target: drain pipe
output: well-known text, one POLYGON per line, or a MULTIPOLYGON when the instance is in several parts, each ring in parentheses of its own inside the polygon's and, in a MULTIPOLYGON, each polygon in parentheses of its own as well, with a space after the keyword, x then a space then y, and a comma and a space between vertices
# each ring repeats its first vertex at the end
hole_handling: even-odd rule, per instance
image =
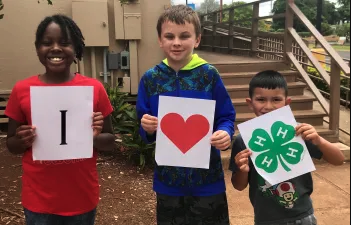
POLYGON ((104 48, 103 59, 103 70, 104 82, 106 85, 108 81, 107 78, 107 59, 108 49, 106 48, 104 48))
POLYGON ((95 49, 93 46, 91 49, 91 66, 92 74, 92 78, 96 79, 97 78, 96 71, 96 58, 95 49))

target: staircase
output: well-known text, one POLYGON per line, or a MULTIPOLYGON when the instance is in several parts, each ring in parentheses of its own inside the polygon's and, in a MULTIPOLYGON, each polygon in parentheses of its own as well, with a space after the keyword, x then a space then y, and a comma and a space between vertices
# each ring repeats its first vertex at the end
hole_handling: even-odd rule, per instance
POLYGON ((340 127, 340 101, 349 104, 349 98, 341 99, 341 90, 349 90, 349 87, 340 86, 340 78, 350 80, 350 67, 331 46, 296 5, 294 0, 286 0, 286 12, 269 16, 260 17, 260 5, 271 0, 258 0, 242 5, 236 5, 200 15, 202 30, 202 37, 200 48, 203 52, 202 56, 218 68, 235 107, 238 112, 236 124, 255 118, 246 105, 245 100, 248 94, 248 83, 253 75, 263 70, 270 69, 280 71, 286 78, 289 88, 289 95, 293 98, 292 108, 297 121, 310 123, 316 127, 320 135, 332 142, 338 142, 340 127), (329 62, 321 62, 309 48, 307 43, 294 28, 295 18, 304 25, 324 50, 323 56, 330 58, 329 62), (269 19, 267 18, 279 19, 285 22, 285 31, 281 33, 263 31, 259 29, 259 21, 269 19), (252 8, 252 15, 244 19, 237 20, 234 16, 241 8, 252 8), (323 83, 331 91, 320 90, 316 85, 316 81, 323 83), (313 107, 313 101, 318 101, 315 107, 321 106, 319 110, 313 107), (324 118, 329 118, 329 124, 324 124, 324 118), (249 22, 248 26, 242 26, 242 22, 249 22), (230 15, 222 20, 220 15, 230 15), (307 95, 306 88, 314 95, 307 95), (312 73, 309 69, 314 69, 317 73, 312 73), (212 54, 223 53, 218 57, 212 54), (324 68, 321 64, 329 66, 324 68))
POLYGON ((8 123, 8 119, 5 115, 5 110, 7 102, 6 101, 2 101, 1 103, 0 101, 0 124, 6 124, 8 123))
POLYGON ((326 113, 313 109, 313 104, 316 100, 316 98, 304 94, 307 85, 304 83, 297 80, 299 73, 290 69, 284 62, 280 61, 265 60, 246 57, 239 57, 207 52, 197 51, 198 54, 210 63, 216 67, 219 71, 225 86, 231 98, 237 114, 235 130, 236 128, 236 135, 238 134, 237 125, 248 120, 255 118, 255 116, 247 105, 245 100, 248 96, 249 90, 249 83, 253 76, 264 70, 277 70, 284 76, 288 84, 289 91, 289 95, 292 99, 291 107, 297 121, 301 123, 308 123, 316 127, 319 134, 331 142, 338 142, 338 136, 333 131, 329 130, 328 126, 324 125, 324 117, 327 116, 326 113))
POLYGON ((5 110, 7 103, 7 99, 8 99, 11 92, 11 91, 0 90, 0 130, 2 131, 6 130, 7 125, 8 121, 8 119, 5 115, 5 110))

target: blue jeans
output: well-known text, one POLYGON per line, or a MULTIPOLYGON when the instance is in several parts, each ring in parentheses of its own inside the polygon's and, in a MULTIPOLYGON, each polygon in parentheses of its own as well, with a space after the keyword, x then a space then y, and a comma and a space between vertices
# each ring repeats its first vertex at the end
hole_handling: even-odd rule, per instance
POLYGON ((90 212, 83 214, 75 216, 63 216, 48 214, 35 213, 30 211, 26 209, 24 209, 25 218, 26 222, 26 225, 94 225, 96 213, 96 209, 90 212))

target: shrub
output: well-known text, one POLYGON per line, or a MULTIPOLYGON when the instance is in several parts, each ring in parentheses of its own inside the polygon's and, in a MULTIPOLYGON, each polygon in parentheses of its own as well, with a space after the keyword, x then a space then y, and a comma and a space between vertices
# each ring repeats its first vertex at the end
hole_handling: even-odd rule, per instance
MULTIPOLYGON (((322 80, 311 77, 311 78, 318 89, 319 89, 325 92, 330 93, 330 89, 329 87, 324 80, 322 80)), ((309 74, 322 79, 322 78, 316 69, 311 67, 308 67, 308 71, 307 71, 309 74)), ((348 79, 344 77, 340 76, 340 85, 344 87, 350 88, 350 86, 348 84, 348 79)), ((347 100, 348 91, 344 89, 341 89, 340 92, 341 95, 341 99, 347 100)))
POLYGON ((124 151, 133 162, 137 161, 140 167, 143 168, 148 164, 152 164, 154 162, 155 148, 155 144, 147 144, 142 140, 140 134, 139 136, 140 122, 137 116, 136 107, 132 105, 127 102, 128 93, 122 93, 118 87, 112 87, 108 85, 105 85, 105 88, 111 103, 115 111, 112 114, 112 121, 114 129, 114 133, 119 135, 122 139, 121 146, 124 151))

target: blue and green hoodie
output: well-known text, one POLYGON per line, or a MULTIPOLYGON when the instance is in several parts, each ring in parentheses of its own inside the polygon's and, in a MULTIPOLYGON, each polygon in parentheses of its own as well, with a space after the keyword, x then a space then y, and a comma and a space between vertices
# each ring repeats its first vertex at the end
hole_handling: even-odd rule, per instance
MULTIPOLYGON (((169 67, 167 60, 165 60, 153 68, 147 71, 141 79, 139 87, 137 105, 137 113, 140 120, 144 114, 148 114, 157 117, 158 115, 159 96, 169 96, 212 100, 216 101, 215 115, 213 131, 223 130, 229 133, 232 138, 234 131, 234 123, 236 115, 232 102, 227 92, 216 68, 194 54, 190 63, 183 68, 178 73, 169 67)), ((225 192, 225 188, 224 175, 221 162, 220 151, 212 147, 211 152, 210 165, 209 169, 186 168, 180 167, 156 166, 154 176, 154 191, 159 194, 174 196, 211 196, 225 192)), ((156 141, 156 135, 149 137, 143 129, 144 128, 140 128, 140 134, 145 142, 150 143, 156 141)))

